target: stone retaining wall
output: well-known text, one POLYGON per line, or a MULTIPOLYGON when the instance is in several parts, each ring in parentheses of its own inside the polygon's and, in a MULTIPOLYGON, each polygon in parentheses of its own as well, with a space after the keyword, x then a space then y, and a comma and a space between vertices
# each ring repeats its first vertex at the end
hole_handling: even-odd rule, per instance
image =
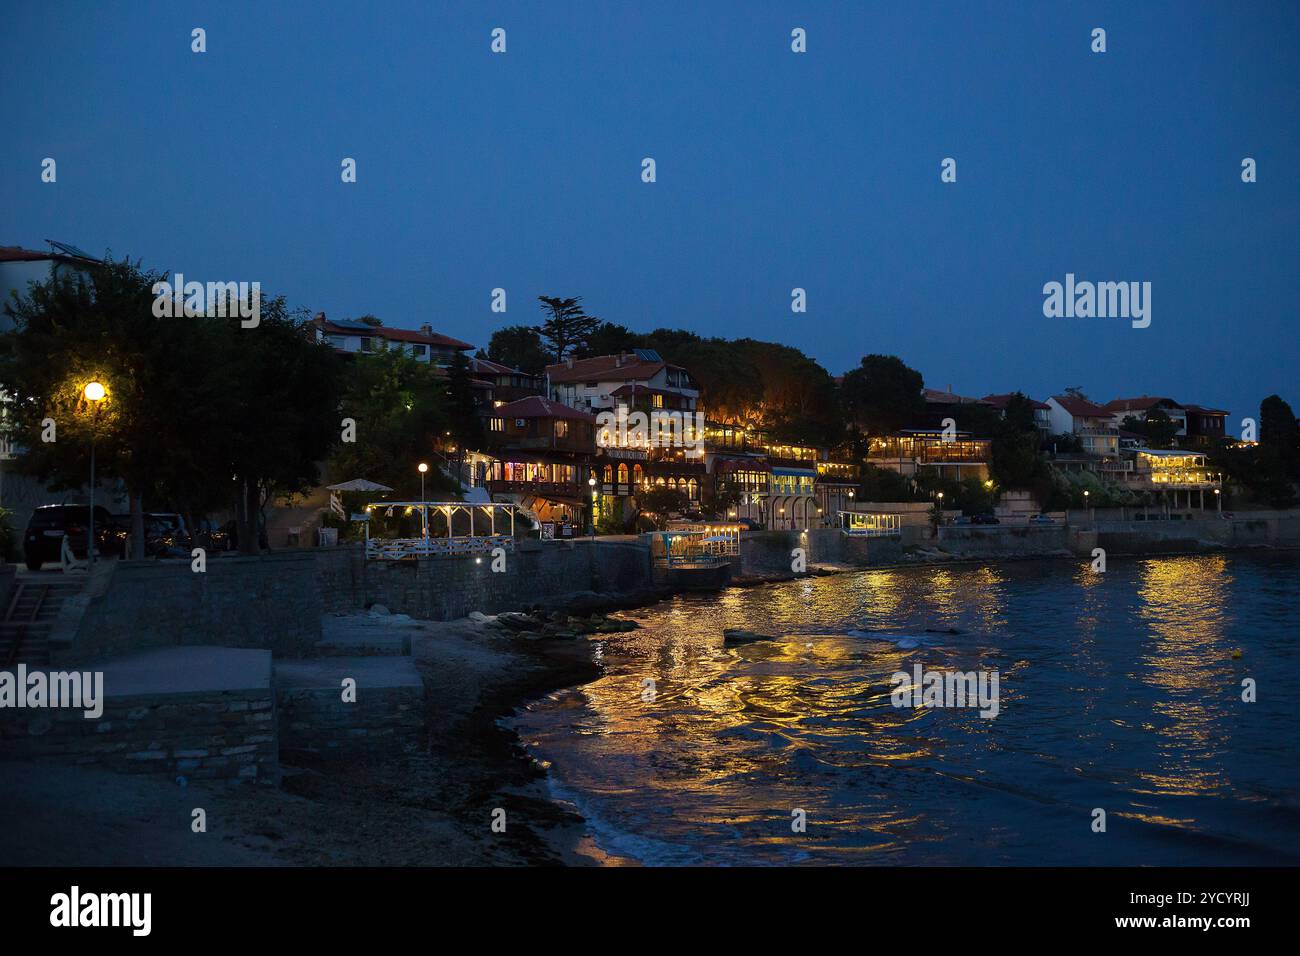
POLYGON ((490 555, 477 559, 466 556, 407 561, 364 560, 358 546, 316 550, 316 583, 321 592, 321 605, 330 610, 356 610, 378 602, 394 613, 406 613, 418 619, 453 620, 476 610, 491 613, 521 609, 545 599, 580 592, 610 593, 636 590, 650 585, 649 545, 640 540, 582 540, 549 542, 527 541, 506 555, 505 572, 492 572, 490 555))
POLYGON ((391 687, 387 688, 360 688, 355 703, 343 703, 339 688, 295 688, 277 690, 277 701, 282 747, 287 751, 311 752, 329 755, 347 755, 375 751, 413 753, 424 749, 423 688, 391 687))
POLYGON ((269 689, 243 691, 218 691, 107 697, 100 719, 86 719, 80 709, 0 710, 0 751, 6 756, 29 759, 48 758, 100 765, 117 771, 162 773, 196 779, 226 779, 271 784, 278 783, 278 746, 274 701, 269 689))
POLYGON ((83 599, 84 611, 72 621, 72 632, 57 632, 51 636, 51 659, 62 666, 143 649, 182 645, 210 645, 271 650, 276 656, 293 657, 306 655, 320 638, 321 593, 316 583, 316 561, 311 550, 291 550, 252 556, 210 555, 204 573, 193 572, 189 560, 108 561, 95 570, 98 578, 83 599))

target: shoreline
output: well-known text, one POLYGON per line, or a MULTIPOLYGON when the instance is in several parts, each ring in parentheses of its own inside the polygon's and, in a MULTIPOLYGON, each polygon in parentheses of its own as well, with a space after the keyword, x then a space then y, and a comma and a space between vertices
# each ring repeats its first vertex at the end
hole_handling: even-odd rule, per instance
MULTIPOLYGON (((284 754, 284 778, 278 789, 194 782, 184 786, 160 776, 121 773, 51 761, 0 760, 7 786, 0 791, 0 842, 9 865, 189 865, 234 866, 325 865, 410 866, 636 865, 603 850, 582 817, 553 793, 549 768, 536 762, 508 722, 516 713, 557 692, 572 690, 599 678, 605 670, 594 658, 592 636, 519 631, 464 617, 448 622, 410 622, 413 661, 425 685, 425 710, 418 753, 380 754, 344 761, 314 753, 284 754), (208 835, 190 835, 189 812, 200 805, 208 812, 208 835), (506 811, 507 832, 493 833, 490 822, 495 809, 506 811)), ((900 562, 874 566, 812 565, 806 574, 747 576, 729 586, 747 589, 809 577, 941 566, 1087 558, 1069 554, 1003 555, 900 562)), ((618 594, 581 593, 535 603, 532 609, 587 615, 639 610, 676 596, 671 590, 648 589, 618 594)), ((1295 553, 1292 547, 1254 546, 1115 556, 1142 559, 1213 553, 1295 553)), ((375 624, 384 619, 360 612, 375 624)))

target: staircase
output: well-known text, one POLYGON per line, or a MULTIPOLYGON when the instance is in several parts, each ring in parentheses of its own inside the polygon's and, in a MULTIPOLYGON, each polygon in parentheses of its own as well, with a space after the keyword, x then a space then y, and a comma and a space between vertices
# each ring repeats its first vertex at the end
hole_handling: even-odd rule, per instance
POLYGON ((43 666, 49 664, 49 635, 66 602, 81 592, 86 579, 46 573, 18 574, 3 609, 3 616, 0 620, 0 667, 11 667, 18 662, 43 666))

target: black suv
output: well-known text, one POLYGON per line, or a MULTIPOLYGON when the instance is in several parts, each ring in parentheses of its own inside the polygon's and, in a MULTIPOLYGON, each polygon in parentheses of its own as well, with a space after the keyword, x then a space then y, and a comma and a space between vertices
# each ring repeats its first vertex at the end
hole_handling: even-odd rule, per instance
MULTIPOLYGON (((64 504, 39 506, 34 512, 28 524, 23 541, 24 559, 28 570, 38 570, 44 562, 56 562, 60 560, 62 539, 66 536, 75 558, 84 560, 87 556, 87 543, 89 531, 90 509, 88 505, 75 505, 64 504)), ((94 511, 95 535, 99 552, 104 554, 111 535, 111 516, 107 509, 96 506, 94 511)))

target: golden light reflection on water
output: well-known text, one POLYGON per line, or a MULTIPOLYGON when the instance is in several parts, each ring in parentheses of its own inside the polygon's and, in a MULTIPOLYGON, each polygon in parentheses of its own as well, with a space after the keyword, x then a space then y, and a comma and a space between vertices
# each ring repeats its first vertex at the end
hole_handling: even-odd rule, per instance
POLYGON ((1226 662, 1231 652, 1225 635, 1226 607, 1232 578, 1223 555, 1200 555, 1143 561, 1139 585, 1139 618, 1149 629, 1134 677, 1157 690, 1150 729, 1162 742, 1157 766, 1136 771, 1153 793, 1190 794, 1228 786, 1215 758, 1230 745, 1230 732, 1223 718, 1224 706, 1207 702, 1232 699, 1226 662))
POLYGON ((601 639, 607 675, 574 691, 577 718, 558 723, 543 749, 587 791, 617 795, 637 806, 634 823, 668 835, 714 827, 722 839, 810 854, 837 853, 914 860, 918 844, 970 846, 962 823, 971 811, 986 814, 981 832, 1023 839, 1031 817, 1104 805, 1120 816, 1165 828, 1204 829, 1199 812, 1169 801, 1231 791, 1224 758, 1233 734, 1225 710, 1235 698, 1228 637, 1234 576, 1222 555, 1111 563, 1108 573, 1093 572, 1086 561, 1073 565, 884 569, 676 599, 633 614, 644 628, 601 639), (972 711, 895 708, 890 701, 890 675, 920 662, 928 668, 969 670, 994 667, 1001 673, 1001 718, 983 721, 972 711), (816 842, 792 837, 788 817, 791 806, 815 810, 822 835, 816 842), (724 628, 756 630, 775 640, 732 647, 722 643, 724 628))

